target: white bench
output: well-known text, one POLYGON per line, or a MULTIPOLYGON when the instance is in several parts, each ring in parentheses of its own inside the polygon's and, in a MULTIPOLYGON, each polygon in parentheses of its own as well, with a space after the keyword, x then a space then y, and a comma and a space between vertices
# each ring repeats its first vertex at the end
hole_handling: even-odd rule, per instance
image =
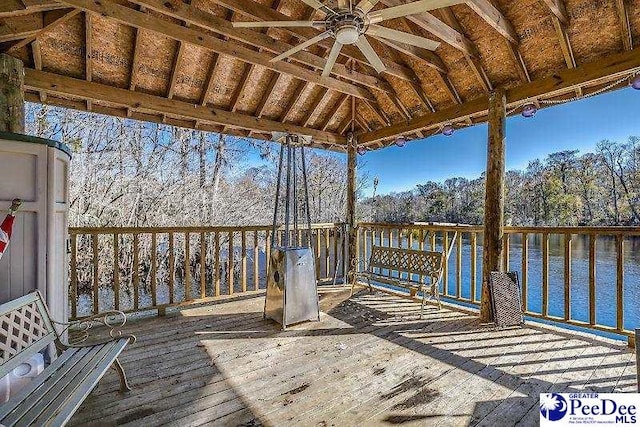
POLYGON ((83 319, 77 322, 68 323, 56 322, 51 317, 40 293, 36 291, 0 306, 0 379, 37 353, 44 350, 53 344, 57 348, 58 357, 27 385, 0 407, 0 423, 4 426, 64 426, 111 366, 116 370, 120 378, 121 391, 130 391, 123 368, 117 358, 126 345, 135 341, 135 337, 131 335, 123 336, 115 328, 124 325, 126 318, 123 312, 109 312, 83 319), (88 331, 96 322, 100 322, 111 328, 110 338, 102 342, 91 344, 80 344, 88 338, 88 331), (61 335, 71 327, 77 327, 80 336, 71 344, 62 342, 61 335), (54 324, 62 325, 62 332, 55 330, 54 324))
MULTIPOLYGON (((420 317, 422 318, 425 304, 428 295, 437 300, 438 307, 441 308, 439 285, 443 272, 444 257, 442 253, 438 252, 376 246, 372 246, 371 255, 365 270, 356 273, 356 278, 366 278, 370 290, 372 290, 371 282, 374 281, 408 289, 412 297, 418 293, 422 293, 422 301, 420 317), (381 269, 399 273, 397 278, 381 274, 381 269)), ((351 292, 353 295, 355 280, 352 284, 351 292)))

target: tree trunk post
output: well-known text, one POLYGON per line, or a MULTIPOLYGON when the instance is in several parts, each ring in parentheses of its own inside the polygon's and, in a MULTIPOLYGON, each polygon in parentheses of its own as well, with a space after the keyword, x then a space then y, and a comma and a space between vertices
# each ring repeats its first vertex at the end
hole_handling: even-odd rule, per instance
POLYGON ((481 306, 480 317, 483 322, 493 322, 493 316, 489 283, 490 271, 501 271, 501 260, 503 245, 504 209, 505 163, 506 99, 504 89, 496 89, 489 98, 488 124, 488 143, 485 191, 483 251, 483 264, 482 283, 481 306))
POLYGON ((355 213, 356 199, 357 155, 357 140, 353 134, 349 134, 347 141, 347 169, 347 211, 346 220, 348 228, 348 266, 347 283, 352 284, 355 280, 355 275, 357 267, 356 248, 356 217, 355 213))
POLYGON ((25 129, 24 106, 24 94, 23 90, 24 78, 24 70, 22 61, 5 54, 0 54, 0 131, 4 132, 23 133, 25 129))

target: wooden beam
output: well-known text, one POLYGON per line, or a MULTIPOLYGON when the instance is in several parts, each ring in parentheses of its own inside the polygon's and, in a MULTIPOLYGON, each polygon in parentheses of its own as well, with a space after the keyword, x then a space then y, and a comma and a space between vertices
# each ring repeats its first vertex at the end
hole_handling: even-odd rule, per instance
MULTIPOLYGON (((288 20, 292 19, 288 16, 252 0, 212 0, 212 2, 244 15, 260 21, 270 21, 288 20)), ((384 64, 387 68, 386 73, 404 80, 412 80, 412 70, 399 64, 383 59, 384 64)), ((354 46, 344 46, 340 54, 352 59, 354 59, 370 69, 371 67, 364 55, 354 46)), ((287 28, 283 30, 303 40, 307 40, 319 34, 317 30, 310 28, 287 28)), ((327 48, 331 48, 333 40, 324 40, 317 45, 327 48)), ((336 69, 334 68, 334 74, 336 69)))
POLYGON ((393 41, 380 37, 373 37, 373 38, 386 45, 402 53, 418 60, 435 69, 439 72, 448 73, 447 67, 439 56, 429 50, 393 41))
MULTIPOLYGON (((476 56, 476 49, 472 42, 462 33, 441 21, 430 13, 426 12, 425 13, 407 16, 406 19, 412 22, 421 28, 440 38, 446 43, 459 50, 469 55, 476 56)), ((389 7, 395 7, 406 3, 406 0, 381 0, 381 3, 389 7)))
MULTIPOLYGON (((9 53, 13 53, 22 48, 26 46, 34 40, 39 37, 46 32, 60 25, 79 14, 82 11, 75 9, 70 10, 60 11, 60 16, 54 19, 49 23, 44 25, 40 30, 26 38, 25 38, 14 44, 6 51, 9 53)), ((50 12, 53 13, 59 13, 57 12, 50 12)))
POLYGON ((562 24, 566 25, 569 23, 569 19, 564 2, 564 0, 542 0, 548 7, 551 11, 559 20, 562 24))
MULTIPOLYGON (((184 3, 175 4, 160 0, 132 0, 133 3, 139 4, 166 15, 219 34, 227 38, 239 41, 277 55, 293 47, 293 45, 272 38, 262 32, 239 28, 233 28, 229 20, 213 15, 195 7, 184 3)), ((376 76, 372 76, 361 73, 353 73, 341 64, 336 64, 333 73, 354 83, 381 90, 389 90, 384 81, 376 76)), ((322 69, 326 62, 325 58, 313 54, 307 51, 302 51, 291 56, 291 60, 316 69, 322 69)))
MULTIPOLYGON (((469 66, 486 93, 493 91, 493 86, 487 74, 478 57, 476 46, 469 41, 468 43, 473 45, 470 48, 462 51, 469 66)), ((444 21, 460 34, 464 35, 463 29, 455 15, 450 8, 441 8, 439 11, 444 21)))
POLYGON ((212 61, 209 69, 200 101, 200 105, 205 106, 207 103, 208 94, 210 93, 215 81, 214 78, 216 69, 220 59, 220 55, 217 53, 213 53, 212 61))
POLYGON ((362 101, 378 118, 383 125, 384 126, 391 126, 391 122, 388 116, 385 112, 385 111, 380 108, 374 108, 369 102, 365 100, 366 101, 362 101))
POLYGON ((1 43, 23 39, 37 34, 42 28, 44 24, 42 14, 36 14, 29 16, 22 16, 11 18, 6 18, 0 22, 0 43, 1 43))
POLYGON ((323 77, 315 72, 287 62, 271 62, 271 54, 257 52, 249 48, 230 41, 224 41, 200 31, 178 25, 157 17, 142 13, 128 7, 120 5, 110 0, 102 0, 97 2, 90 0, 62 0, 66 4, 115 20, 124 24, 158 33, 172 39, 189 43, 222 54, 231 56, 251 64, 257 65, 326 87, 338 91, 355 96, 359 98, 372 99, 373 97, 369 91, 361 87, 330 77, 323 77))
MULTIPOLYGON (((31 44, 31 48, 32 52, 34 67, 37 70, 42 70, 43 67, 41 50, 40 46, 40 42, 38 40, 34 40, 31 44)), ((46 102, 46 92, 42 91, 38 93, 40 102, 46 102)))
POLYGON ((506 97, 504 89, 498 89, 489 96, 488 143, 485 192, 483 248, 483 273, 480 316, 481 322, 490 322, 494 319, 491 307, 491 296, 489 286, 490 273, 494 271, 502 271, 501 263, 503 244, 504 222, 505 163, 506 97))
POLYGON ((176 82, 179 75, 180 64, 181 64, 184 51, 184 44, 182 41, 178 41, 178 44, 175 56, 174 57, 173 64, 171 69, 171 73, 169 87, 167 93, 167 98, 172 99, 174 95, 176 82))
MULTIPOLYGON (((577 87, 585 86, 604 81, 610 81, 630 73, 640 68, 640 48, 636 48, 631 51, 610 55, 589 63, 583 64, 573 69, 562 70, 548 77, 520 85, 506 91, 508 105, 516 105, 526 100, 544 97, 548 98, 572 91, 577 87)), ((415 118, 405 123, 401 123, 365 134, 360 137, 360 143, 368 142, 395 136, 426 128, 435 128, 444 123, 455 122, 468 117, 478 117, 486 114, 488 102, 487 97, 483 96, 470 101, 441 110, 435 113, 423 115, 415 118)))
POLYGON ((68 8, 55 0, 40 0, 32 2, 28 2, 28 6, 26 7, 20 2, 16 0, 5 0, 0 3, 0 19, 10 18, 28 15, 36 13, 68 8))
POLYGON ((302 95, 308 86, 308 82, 302 82, 299 83, 290 98, 283 112, 280 120, 284 123, 288 121, 288 118, 293 108, 300 100, 302 95))
MULTIPOLYGON (((92 25, 91 14, 85 13, 84 19, 85 29, 85 81, 92 82, 93 69, 92 52, 93 48, 92 37, 92 25)), ((91 101, 87 101, 87 110, 91 112, 91 101)))
POLYGON ((314 115, 320 104, 324 102, 330 94, 330 93, 326 88, 322 88, 320 92, 313 101, 308 111, 308 114, 306 118, 303 123, 304 128, 309 126, 314 115))
POLYGON ((347 281, 352 287, 352 292, 355 285, 357 266, 357 239, 356 216, 356 211, 357 171, 357 141, 354 135, 350 134, 347 138, 347 196, 346 219, 348 230, 347 242, 348 252, 348 266, 347 281))
POLYGON ((274 73, 271 78, 259 103, 256 108, 255 113, 256 117, 262 117, 269 102, 273 93, 274 88, 278 83, 282 77, 282 74, 274 73))
POLYGON ((251 116, 185 102, 127 90, 59 75, 31 69, 25 69, 25 88, 37 91, 43 90, 53 94, 97 102, 102 102, 127 108, 170 116, 192 121, 197 120, 239 129, 269 132, 275 131, 279 132, 304 134, 313 136, 318 142, 337 144, 344 143, 344 138, 338 135, 294 125, 281 123, 263 118, 259 119, 251 116))
POLYGON ((346 95, 341 95, 341 97, 333 108, 332 108, 330 113, 326 117, 324 121, 319 128, 324 131, 326 131, 328 127, 336 116, 343 106, 351 98, 346 95))
POLYGON ((623 45, 624 49, 628 51, 633 49, 633 37, 632 33, 628 14, 627 7, 625 0, 615 0, 618 17, 621 30, 623 45))
POLYGON ((25 129, 24 98, 24 93, 22 89, 24 77, 22 61, 5 54, 0 54, 0 95, 0 128, 0 132, 24 133, 25 129))
POLYGON ((479 16, 512 44, 519 44, 519 38, 513 26, 507 18, 488 0, 467 0, 466 4, 479 15, 479 16))

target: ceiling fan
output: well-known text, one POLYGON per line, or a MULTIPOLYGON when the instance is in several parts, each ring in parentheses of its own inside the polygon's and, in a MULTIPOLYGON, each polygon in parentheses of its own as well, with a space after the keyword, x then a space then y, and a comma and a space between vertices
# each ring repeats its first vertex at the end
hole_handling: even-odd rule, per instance
POLYGON ((368 35, 375 38, 387 40, 387 44, 393 47, 393 42, 398 42, 434 51, 441 43, 415 35, 385 27, 377 24, 383 21, 425 12, 431 10, 446 7, 463 2, 465 0, 421 0, 397 6, 371 11, 380 0, 361 0, 354 6, 351 0, 337 0, 338 7, 334 10, 323 4, 318 0, 301 0, 305 3, 317 10, 321 10, 326 13, 325 19, 320 21, 273 21, 251 22, 233 22, 233 27, 253 28, 275 27, 279 28, 306 27, 324 29, 324 31, 316 36, 271 59, 271 63, 282 60, 325 39, 333 37, 335 41, 330 51, 321 76, 328 76, 335 64, 343 45, 354 45, 358 47, 372 67, 379 73, 385 72, 386 67, 365 36, 368 35))

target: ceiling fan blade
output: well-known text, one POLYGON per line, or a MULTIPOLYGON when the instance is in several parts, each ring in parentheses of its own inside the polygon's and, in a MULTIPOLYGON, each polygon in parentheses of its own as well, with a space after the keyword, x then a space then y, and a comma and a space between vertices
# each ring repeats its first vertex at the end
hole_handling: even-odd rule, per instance
POLYGON ((279 28, 302 27, 323 27, 326 25, 324 21, 257 21, 255 22, 232 22, 233 27, 238 28, 258 28, 275 27, 279 28))
POLYGON ((393 7, 378 10, 369 14, 369 20, 371 24, 378 23, 382 21, 411 15, 421 13, 432 10, 447 7, 464 2, 464 0, 422 0, 418 1, 393 7))
POLYGON ((328 7, 322 4, 320 1, 316 0, 301 0, 305 3, 315 9, 318 10, 318 9, 333 13, 336 13, 328 7))
POLYGON ((270 62, 276 62, 284 59, 306 48, 327 38, 331 35, 331 31, 326 31, 320 34, 319 35, 308 40, 303 43, 296 46, 275 57, 270 60, 270 62))
POLYGON ((375 37, 379 37, 411 45, 433 51, 439 47, 441 43, 408 33, 395 30, 375 24, 369 26, 365 33, 375 37))
POLYGON ((356 8, 359 8, 362 12, 367 13, 372 10, 375 6, 380 0, 362 0, 357 4, 356 8))
POLYGON ((329 76, 341 50, 343 45, 336 40, 331 50, 324 68, 322 74, 323 78, 329 76))
POLYGON ((368 61, 374 68, 378 73, 383 73, 386 69, 386 67, 378 55, 365 37, 362 36, 357 39, 356 45, 364 55, 368 61))

